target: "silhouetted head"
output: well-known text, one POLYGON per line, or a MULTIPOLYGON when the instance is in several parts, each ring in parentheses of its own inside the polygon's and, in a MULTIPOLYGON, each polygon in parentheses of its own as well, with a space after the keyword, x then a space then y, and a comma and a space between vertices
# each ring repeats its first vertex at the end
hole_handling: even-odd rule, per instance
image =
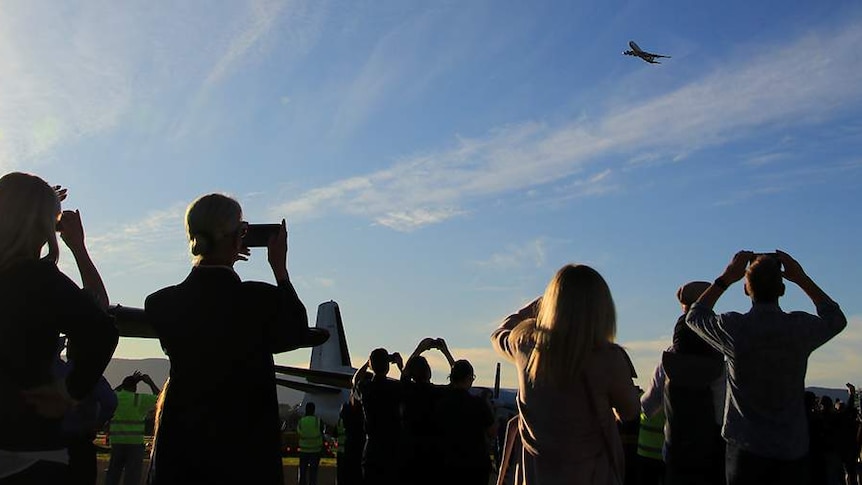
POLYGON ((200 197, 189 205, 186 212, 186 231, 195 264, 203 263, 232 266, 236 260, 236 256, 242 247, 242 240, 247 224, 242 221, 242 210, 240 204, 232 198, 221 194, 209 194, 200 197))
POLYGON ((384 376, 388 374, 390 362, 389 352, 384 348, 379 348, 372 351, 369 358, 370 366, 376 376, 384 376))
POLYGON ((568 385, 578 376, 588 355, 595 349, 614 340, 616 332, 616 318, 614 302, 608 285, 598 272, 586 265, 566 265, 558 271, 548 285, 542 298, 536 319, 522 323, 513 332, 512 338, 519 345, 533 345, 527 365, 527 377, 533 383, 544 381, 561 385, 568 385))
POLYGON ((315 413, 316 407, 314 403, 312 402, 307 402, 305 406, 305 415, 308 416, 313 416, 315 413))
POLYGON ((426 358, 422 356, 417 356, 408 361, 405 365, 404 371, 410 375, 415 382, 420 383, 430 383, 432 373, 426 358))
POLYGON ((783 280, 780 261, 776 257, 769 255, 759 255, 753 262, 748 265, 745 278, 745 291, 755 303, 777 303, 779 298, 784 295, 785 287, 783 280))
POLYGON ((57 262, 59 251, 56 233, 58 219, 60 214, 60 202, 54 189, 42 179, 34 175, 18 172, 13 172, 0 177, 0 270, 3 270, 22 260, 39 260, 43 246, 48 245, 48 259, 57 262))
POLYGON ((136 392, 139 379, 134 376, 128 376, 123 379, 121 385, 121 389, 130 392, 136 392))
POLYGON ((814 411, 817 406, 817 396, 813 392, 809 391, 805 391, 804 396, 804 403, 806 410, 810 411, 814 411))
POLYGON ((475 377, 473 366, 466 360, 462 359, 457 361, 452 365, 449 379, 453 387, 468 389, 471 387, 475 377))
POLYGON ((833 411, 833 400, 829 397, 824 395, 819 398, 819 403, 821 411, 829 413, 833 411))
POLYGON ((701 295, 710 286, 710 282, 698 281, 694 281, 685 284, 680 287, 677 292, 677 298, 681 305, 684 312, 687 312, 689 308, 701 295))

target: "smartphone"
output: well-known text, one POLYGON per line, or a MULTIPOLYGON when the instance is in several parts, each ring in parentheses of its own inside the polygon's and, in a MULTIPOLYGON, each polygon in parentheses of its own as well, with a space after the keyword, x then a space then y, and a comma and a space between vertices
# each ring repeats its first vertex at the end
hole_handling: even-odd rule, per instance
POLYGON ((243 238, 243 244, 247 247, 266 247, 271 237, 277 234, 281 228, 281 224, 249 224, 245 235, 243 238))

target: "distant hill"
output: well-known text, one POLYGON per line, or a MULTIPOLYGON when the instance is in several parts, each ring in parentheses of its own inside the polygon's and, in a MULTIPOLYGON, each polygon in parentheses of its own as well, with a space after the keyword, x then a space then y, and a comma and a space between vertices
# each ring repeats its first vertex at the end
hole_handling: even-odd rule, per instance
MULTIPOLYGON (((123 378, 133 373, 137 370, 143 373, 150 375, 155 383, 161 388, 169 374, 170 365, 168 360, 163 358, 131 359, 113 358, 105 371, 104 375, 112 387, 116 387, 122 382, 123 378)), ((293 390, 278 386, 278 399, 280 403, 292 405, 300 403, 303 397, 303 393, 293 390)), ((148 392, 147 386, 140 386, 138 392, 148 392)))

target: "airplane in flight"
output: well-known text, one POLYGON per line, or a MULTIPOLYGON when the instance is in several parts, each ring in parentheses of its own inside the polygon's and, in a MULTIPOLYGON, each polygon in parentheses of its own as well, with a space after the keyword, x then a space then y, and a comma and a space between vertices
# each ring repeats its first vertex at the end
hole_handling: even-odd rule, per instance
MULTIPOLYGON (((348 401, 353 377, 357 369, 352 366, 339 305, 334 300, 319 304, 315 327, 310 329, 304 341, 297 344, 297 348, 312 347, 309 368, 275 365, 277 385, 304 392, 301 408, 308 402, 314 402, 317 416, 329 426, 337 425, 341 404, 348 401)), ((110 308, 108 312, 114 315, 120 335, 124 337, 147 338, 158 338, 151 326, 147 323, 142 309, 117 305, 110 308)), ((474 385, 470 392, 477 395, 487 390, 491 392, 496 414, 505 416, 517 414, 516 400, 517 389, 500 389, 500 363, 496 368, 494 389, 474 385)))
POLYGON ((658 58, 670 58, 671 56, 662 55, 650 53, 642 50, 634 41, 629 41, 629 45, 631 49, 623 52, 623 56, 624 55, 639 57, 646 62, 653 64, 660 64, 662 63, 655 60, 658 58))

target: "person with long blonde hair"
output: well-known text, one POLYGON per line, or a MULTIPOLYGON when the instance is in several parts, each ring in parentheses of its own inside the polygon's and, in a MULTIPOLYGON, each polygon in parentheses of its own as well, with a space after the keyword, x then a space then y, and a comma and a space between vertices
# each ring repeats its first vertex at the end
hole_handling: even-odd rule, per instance
POLYGON ((108 297, 101 279, 86 249, 80 215, 77 211, 61 211, 61 202, 66 196, 65 189, 51 186, 35 175, 17 172, 0 177, 0 349, 0 484, 21 484, 64 483, 68 478, 69 455, 61 421, 65 413, 91 392, 111 358, 118 340, 118 333, 107 313, 108 297), (56 380, 54 367, 57 356, 57 342, 62 333, 76 352, 74 367, 63 380, 56 380), (57 263, 59 256, 58 232, 75 258, 84 288, 80 288, 58 269, 57 263))
POLYGON ((599 273, 586 265, 567 265, 560 269, 548 285, 543 295, 506 319, 491 337, 495 349, 517 366, 519 382, 518 406, 520 414, 518 425, 522 445, 522 454, 516 474, 516 484, 622 484, 624 479, 624 457, 616 420, 631 421, 639 416, 639 400, 632 379, 635 373, 624 350, 614 343, 616 332, 616 311, 609 287, 599 273))

